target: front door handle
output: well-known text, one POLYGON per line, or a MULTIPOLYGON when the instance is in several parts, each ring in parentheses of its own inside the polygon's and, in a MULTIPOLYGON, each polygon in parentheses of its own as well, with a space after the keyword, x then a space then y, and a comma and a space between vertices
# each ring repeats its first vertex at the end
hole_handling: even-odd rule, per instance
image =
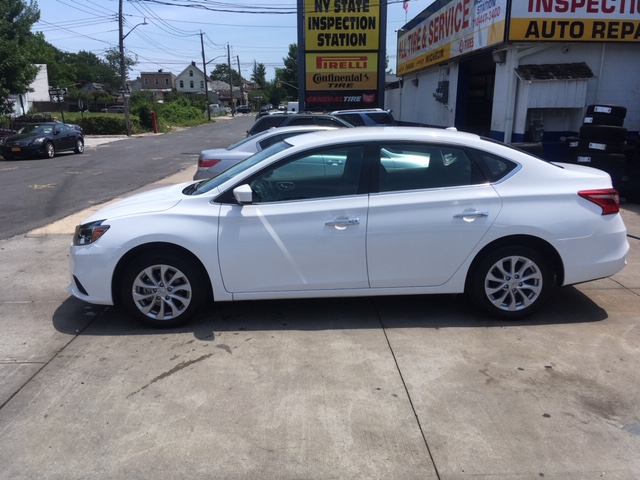
POLYGON ((489 216, 489 212, 485 211, 467 211, 465 212, 459 213, 454 215, 454 218, 472 218, 487 217, 489 216))
POLYGON ((327 226, 344 227, 348 226, 357 225, 361 222, 359 218, 343 218, 341 219, 336 219, 331 221, 325 222, 326 227, 327 226))

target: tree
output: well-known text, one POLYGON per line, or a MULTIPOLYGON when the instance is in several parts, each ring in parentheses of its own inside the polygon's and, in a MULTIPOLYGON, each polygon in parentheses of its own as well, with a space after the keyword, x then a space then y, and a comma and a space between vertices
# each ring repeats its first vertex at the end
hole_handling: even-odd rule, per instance
POLYGON ((254 59, 254 64, 251 77, 251 80, 257 84, 259 88, 263 88, 267 85, 266 76, 266 69, 263 63, 257 63, 254 59))
MULTIPOLYGON (((119 49, 115 48, 111 48, 106 51, 104 56, 109 67, 113 72, 115 77, 117 80, 117 87, 119 88, 122 84, 121 80, 120 65, 120 54, 119 49)), ((125 54, 124 56, 125 70, 127 76, 132 67, 137 63, 135 60, 125 54)))
POLYGON ((120 84, 119 66, 117 71, 114 71, 108 62, 100 58, 92 52, 81 51, 76 54, 71 56, 71 59, 76 68, 77 76, 77 82, 82 83, 100 83, 105 85, 114 89, 120 89, 120 84))
MULTIPOLYGON (((216 65, 215 69, 210 73, 210 78, 215 81, 229 82, 229 66, 225 63, 221 63, 216 65)), ((231 68, 232 85, 237 86, 241 85, 241 77, 239 73, 235 70, 231 68)))
POLYGON ((289 45, 288 57, 283 58, 284 65, 284 69, 276 69, 276 81, 280 80, 288 98, 293 99, 298 99, 298 89, 296 88, 298 84, 298 48, 296 43, 289 45))
POLYGON ((74 54, 63 52, 47 42, 46 42, 42 33, 36 33, 34 37, 35 44, 33 61, 37 64, 46 64, 47 68, 48 78, 50 86, 66 87, 77 83, 77 71, 72 59, 74 54))
POLYGON ((0 113, 11 113, 13 109, 13 103, 7 101, 7 95, 12 94, 23 94, 27 92, 30 85, 37 75, 38 68, 33 61, 34 36, 31 32, 31 26, 39 20, 40 13, 34 0, 29 0, 28 4, 23 0, 0 0, 0 113))

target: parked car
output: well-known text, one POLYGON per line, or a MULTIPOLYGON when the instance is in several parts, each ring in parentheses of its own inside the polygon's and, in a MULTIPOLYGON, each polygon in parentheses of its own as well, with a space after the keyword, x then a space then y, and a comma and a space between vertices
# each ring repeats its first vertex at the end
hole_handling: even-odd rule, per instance
POLYGON ((274 127, 302 125, 311 125, 332 126, 337 128, 352 127, 351 124, 343 120, 329 115, 313 114, 297 114, 275 113, 257 119, 253 126, 247 132, 247 137, 274 127))
POLYGON ((69 125, 59 122, 45 122, 36 124, 25 125, 15 134, 0 139, 0 151, 5 160, 13 160, 13 158, 42 156, 48 158, 53 158, 58 152, 71 151, 80 154, 84 152, 84 138, 81 127, 74 125, 69 125))
POLYGON ((103 109, 102 110, 103 113, 124 113, 124 105, 112 105, 108 107, 103 109))
POLYGON ((212 178, 232 166, 249 157, 257 152, 265 149, 272 145, 292 136, 322 130, 328 130, 336 128, 310 125, 308 126, 296 126, 273 128, 246 138, 226 148, 210 149, 202 151, 198 158, 198 167, 193 179, 198 180, 212 178))
POLYGON ((239 113, 250 113, 251 111, 251 107, 247 105, 241 105, 236 108, 236 112, 239 113))
POLYGON ((93 213, 76 228, 70 252, 71 293, 84 301, 103 305, 122 304, 136 319, 156 327, 179 325, 191 319, 211 298, 218 302, 261 299, 467 293, 479 308, 499 319, 516 320, 538 311, 557 287, 612 276, 624 267, 629 247, 617 195, 606 172, 579 165, 554 164, 479 136, 450 130, 407 127, 344 128, 294 136, 265 149, 210 180, 173 185, 122 200, 93 213), (409 158, 404 167, 387 170, 381 149, 409 158))
POLYGON ((369 109, 363 109, 341 110, 331 112, 330 114, 337 117, 345 120, 354 126, 388 126, 396 124, 391 112, 378 108, 373 108, 369 109))

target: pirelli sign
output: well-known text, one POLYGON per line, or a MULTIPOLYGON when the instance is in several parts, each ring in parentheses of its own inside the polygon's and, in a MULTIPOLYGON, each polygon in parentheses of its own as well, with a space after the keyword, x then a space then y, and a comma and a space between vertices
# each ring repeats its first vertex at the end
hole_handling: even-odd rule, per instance
POLYGON ((299 45, 304 45, 301 57, 299 77, 304 80, 300 101, 304 102, 304 107, 308 110, 327 110, 366 107, 382 107, 383 98, 384 58, 379 52, 384 49, 384 39, 387 1, 377 0, 298 0, 299 17, 298 22, 299 45))
POLYGON ((508 39, 510 41, 553 41, 636 42, 640 41, 640 0, 520 0, 512 2, 508 39))

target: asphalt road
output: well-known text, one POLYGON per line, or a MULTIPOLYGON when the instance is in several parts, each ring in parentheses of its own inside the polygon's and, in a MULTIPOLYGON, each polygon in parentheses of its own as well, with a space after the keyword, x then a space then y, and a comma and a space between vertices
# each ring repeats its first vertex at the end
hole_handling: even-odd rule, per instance
POLYGON ((7 161, 0 157, 0 239, 5 239, 28 231, 94 205, 104 202, 194 165, 201 149, 225 147, 243 138, 255 119, 253 115, 241 115, 210 124, 158 135, 148 135, 128 138, 96 147, 88 147, 84 154, 62 153, 52 159, 36 159, 7 161))

